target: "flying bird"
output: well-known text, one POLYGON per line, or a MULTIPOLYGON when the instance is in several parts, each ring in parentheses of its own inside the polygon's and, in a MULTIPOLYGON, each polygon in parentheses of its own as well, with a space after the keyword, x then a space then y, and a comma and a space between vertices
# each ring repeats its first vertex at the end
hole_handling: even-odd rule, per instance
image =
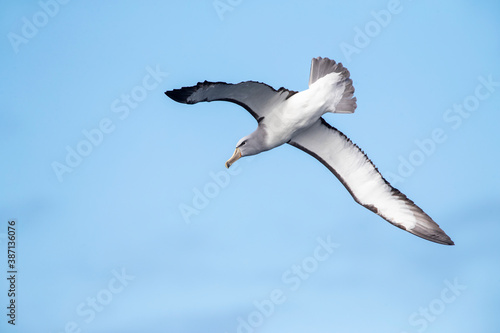
POLYGON ((226 101, 238 104, 249 112, 257 121, 258 125, 255 131, 239 140, 233 154, 226 163, 227 169, 241 157, 255 155, 287 143, 303 151, 317 159, 333 173, 347 189, 356 202, 377 214, 392 224, 415 235, 433 242, 448 245, 454 245, 453 241, 425 212, 387 181, 383 177, 373 163, 360 148, 341 132, 326 122, 322 116, 326 113, 353 113, 357 105, 350 73, 343 65, 327 58, 312 58, 308 89, 300 92, 289 90, 282 87, 277 90, 264 83, 252 81, 247 81, 236 84, 221 82, 201 82, 194 86, 166 91, 166 95, 176 102, 188 104, 195 104, 199 102, 226 101))

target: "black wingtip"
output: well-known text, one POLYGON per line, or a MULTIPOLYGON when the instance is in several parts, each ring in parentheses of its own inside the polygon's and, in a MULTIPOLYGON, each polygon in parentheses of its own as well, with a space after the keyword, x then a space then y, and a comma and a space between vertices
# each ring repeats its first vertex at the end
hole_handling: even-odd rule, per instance
POLYGON ((447 238, 445 240, 443 244, 445 245, 449 245, 451 246, 455 245, 454 241, 447 235, 446 236, 447 238))
POLYGON ((187 99, 189 98, 194 91, 194 87, 184 87, 184 88, 167 91, 165 93, 168 97, 177 102, 182 103, 188 103, 187 99))
POLYGON ((454 246, 456 244, 446 235, 445 235, 446 237, 441 239, 438 243, 444 245, 450 246, 454 246))
POLYGON ((434 230, 431 231, 427 230, 423 230, 419 228, 419 226, 418 225, 415 229, 407 230, 417 236, 425 239, 439 244, 451 246, 455 244, 451 238, 440 228, 438 227, 434 230))

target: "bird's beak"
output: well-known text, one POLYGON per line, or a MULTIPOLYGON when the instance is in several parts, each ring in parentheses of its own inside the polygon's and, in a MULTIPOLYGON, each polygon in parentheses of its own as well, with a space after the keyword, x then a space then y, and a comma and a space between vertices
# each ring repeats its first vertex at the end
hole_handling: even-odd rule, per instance
POLYGON ((242 156, 241 151, 239 148, 236 148, 235 151, 231 157, 225 164, 226 168, 228 168, 236 161, 242 156))

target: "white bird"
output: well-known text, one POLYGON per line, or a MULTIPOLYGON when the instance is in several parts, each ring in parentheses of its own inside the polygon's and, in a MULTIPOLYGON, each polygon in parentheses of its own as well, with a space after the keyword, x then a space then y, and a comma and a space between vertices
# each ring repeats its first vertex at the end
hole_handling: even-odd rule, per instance
POLYGON ((200 82, 196 86, 186 87, 165 92, 168 97, 180 103, 193 104, 204 101, 227 101, 235 103, 246 109, 258 122, 257 130, 239 140, 233 155, 226 163, 227 168, 241 157, 253 155, 266 151, 287 143, 311 155, 327 167, 347 189, 356 202, 377 214, 392 224, 415 235, 439 244, 455 245, 449 236, 420 208, 398 190, 393 187, 383 177, 372 162, 361 149, 342 133, 327 123, 321 116, 326 113, 353 113, 356 107, 356 99, 349 71, 341 64, 327 58, 318 57, 312 60, 308 89, 300 92, 293 91, 282 88, 277 90, 264 83, 249 81, 233 84, 222 82, 200 82))

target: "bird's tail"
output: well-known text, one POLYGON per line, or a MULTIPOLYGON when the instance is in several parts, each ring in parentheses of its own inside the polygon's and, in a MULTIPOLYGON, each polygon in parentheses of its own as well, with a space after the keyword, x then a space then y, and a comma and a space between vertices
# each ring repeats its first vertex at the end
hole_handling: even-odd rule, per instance
POLYGON ((355 97, 353 97, 354 93, 354 89, 349 71, 340 63, 337 63, 333 60, 326 58, 317 57, 312 59, 310 73, 309 86, 311 86, 314 82, 331 73, 338 73, 340 77, 336 83, 337 86, 342 85, 344 90, 340 101, 332 108, 327 112, 342 113, 353 113, 357 106, 355 97))

